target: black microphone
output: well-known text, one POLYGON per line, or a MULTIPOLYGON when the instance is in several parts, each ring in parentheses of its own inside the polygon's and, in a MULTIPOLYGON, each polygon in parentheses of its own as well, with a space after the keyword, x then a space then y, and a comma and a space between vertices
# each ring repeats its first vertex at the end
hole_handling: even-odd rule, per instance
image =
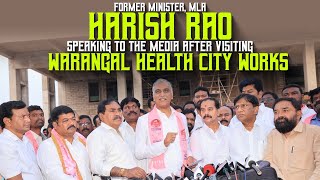
POLYGON ((224 175, 226 175, 228 180, 231 180, 231 176, 229 172, 230 170, 230 168, 227 161, 222 162, 224 163, 218 164, 217 168, 218 166, 217 170, 217 174, 224 175))
POLYGON ((265 161, 259 160, 261 161, 257 161, 257 163, 260 169, 264 168, 265 167, 270 167, 270 162, 266 161, 265 161))
POLYGON ((184 177, 188 178, 190 180, 194 179, 194 172, 188 168, 186 168, 184 173, 184 177))
POLYGON ((257 175, 261 176, 262 174, 261 170, 258 168, 255 161, 251 160, 251 162, 250 160, 248 164, 249 166, 249 167, 254 169, 256 171, 257 175))
POLYGON ((243 172, 245 172, 246 171, 245 166, 240 163, 236 161, 235 162, 236 168, 243 172))
POLYGON ((231 162, 230 164, 229 162, 229 166, 231 170, 232 171, 236 171, 236 168, 233 162, 231 162))
POLYGON ((154 180, 164 180, 156 173, 155 172, 155 176, 154 180))
POLYGON ((149 174, 146 176, 146 180, 153 180, 153 176, 151 172, 150 174, 149 174))
POLYGON ((173 180, 171 176, 167 176, 164 180, 173 180))

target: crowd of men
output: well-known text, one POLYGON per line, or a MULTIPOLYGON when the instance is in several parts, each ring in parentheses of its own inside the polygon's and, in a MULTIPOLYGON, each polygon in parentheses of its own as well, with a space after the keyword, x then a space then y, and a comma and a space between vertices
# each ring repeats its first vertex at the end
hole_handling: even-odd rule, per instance
POLYGON ((309 92, 312 104, 312 109, 302 103, 303 92, 300 86, 292 84, 283 88, 281 98, 273 92, 263 92, 262 82, 254 77, 242 81, 239 85, 240 94, 234 100, 234 106, 220 105, 219 100, 211 97, 207 88, 198 86, 193 92, 193 100, 185 103, 183 107, 172 105, 173 91, 171 83, 164 79, 158 79, 152 86, 153 97, 148 100, 148 113, 140 109, 140 103, 135 97, 128 97, 119 102, 113 99, 107 99, 100 102, 97 108, 97 115, 92 119, 87 115, 79 115, 70 107, 62 105, 54 108, 50 113, 49 124, 45 131, 41 131, 45 123, 44 113, 40 106, 33 105, 28 107, 21 101, 9 101, 0 105, 0 174, 4 179, 17 180, 39 180, 43 179, 54 180, 63 180, 115 179, 144 179, 149 174, 156 175, 164 179, 168 176, 183 177, 184 167, 196 168, 211 164, 217 165, 225 160, 238 162, 246 166, 248 161, 267 160, 276 171, 278 177, 284 180, 302 180, 307 179, 320 180, 320 122, 320 87, 309 92))

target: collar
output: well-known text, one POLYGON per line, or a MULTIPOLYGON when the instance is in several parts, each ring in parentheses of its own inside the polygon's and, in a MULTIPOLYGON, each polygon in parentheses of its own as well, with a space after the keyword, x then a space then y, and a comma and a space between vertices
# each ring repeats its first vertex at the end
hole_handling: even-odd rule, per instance
POLYGON ((221 130, 225 127, 221 127, 224 126, 219 122, 218 121, 219 125, 218 130, 215 132, 204 123, 203 122, 203 127, 205 131, 214 133, 215 134, 219 134, 223 131, 221 130))
MULTIPOLYGON (((264 123, 263 125, 262 122, 258 121, 258 119, 256 119, 254 123, 254 125, 252 131, 257 128, 262 127, 264 127, 264 123)), ((237 123, 234 125, 240 127, 244 130, 247 131, 247 130, 244 126, 240 120, 239 119, 239 123, 237 123)))
POLYGON ((303 129, 305 125, 304 126, 303 122, 299 121, 295 128, 292 130, 295 132, 299 132, 299 133, 303 132, 303 129))
MULTIPOLYGON (((43 138, 37 134, 31 130, 30 130, 35 139, 40 138, 38 137, 43 138)), ((40 135, 41 135, 41 134, 40 133, 40 135)))
POLYGON ((264 112, 266 108, 267 107, 263 104, 265 103, 260 103, 259 110, 259 112, 264 112))
MULTIPOLYGON (((171 117, 176 111, 177 110, 173 109, 170 105, 171 113, 169 117, 171 117)), ((161 114, 165 115, 166 114, 161 111, 155 106, 156 109, 159 114, 161 114)))
MULTIPOLYGON (((14 141, 23 141, 20 139, 13 133, 9 130, 5 128, 4 127, 2 134, 3 135, 13 140, 14 141)), ((25 137, 24 135, 23 137, 25 137)))

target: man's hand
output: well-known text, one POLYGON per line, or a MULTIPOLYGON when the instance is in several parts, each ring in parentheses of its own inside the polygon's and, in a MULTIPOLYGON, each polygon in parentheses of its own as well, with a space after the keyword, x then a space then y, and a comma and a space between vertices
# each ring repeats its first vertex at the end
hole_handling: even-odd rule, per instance
POLYGON ((197 165, 197 164, 192 165, 194 164, 193 163, 197 161, 196 159, 191 156, 190 155, 187 159, 187 166, 191 169, 195 168, 197 165), (191 165, 193 166, 190 166, 191 165))
POLYGON ((169 134, 168 132, 164 141, 164 145, 167 147, 172 143, 174 142, 176 137, 177 133, 169 132, 169 134))
POLYGON ((133 178, 145 179, 146 177, 146 172, 142 169, 138 167, 136 167, 134 168, 125 170, 124 175, 124 176, 128 178, 128 179, 133 178))

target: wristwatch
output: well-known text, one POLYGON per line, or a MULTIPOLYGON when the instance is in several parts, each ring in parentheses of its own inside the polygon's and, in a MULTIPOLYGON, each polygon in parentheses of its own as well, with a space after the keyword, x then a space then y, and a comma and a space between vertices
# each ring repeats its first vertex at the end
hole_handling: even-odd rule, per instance
POLYGON ((123 177, 124 177, 125 170, 126 169, 122 168, 120 170, 120 176, 123 177))

